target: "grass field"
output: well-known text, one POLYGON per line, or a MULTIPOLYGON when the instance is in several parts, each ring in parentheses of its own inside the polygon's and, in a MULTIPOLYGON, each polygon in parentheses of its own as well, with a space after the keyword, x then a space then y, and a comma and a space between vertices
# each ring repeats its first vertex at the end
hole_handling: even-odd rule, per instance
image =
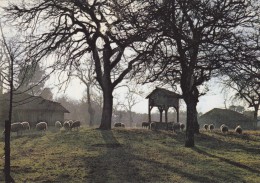
MULTIPOLYGON (((75 131, 66 133, 56 132, 48 132, 45 134, 26 134, 20 137, 12 136, 11 146, 12 154, 11 160, 12 175, 17 183, 24 182, 36 183, 41 182, 50 183, 54 182, 75 183, 79 182, 108 183, 112 182, 119 183, 129 182, 133 183, 146 182, 200 182, 211 183, 215 182, 226 183, 237 183, 241 182, 260 183, 260 132, 247 132, 243 135, 238 135, 231 133, 224 135, 217 131, 212 133, 208 132, 203 132, 195 137, 196 147, 192 148, 184 148, 185 133, 181 132, 177 133, 159 131, 157 132, 143 129, 117 129, 109 131, 102 131, 93 129, 83 128, 79 132, 75 131)), ((4 161, 3 157, 4 151, 4 144, 2 139, 0 145, 0 169, 3 169, 4 161)), ((4 182, 2 170, 0 176, 0 182, 4 182)))

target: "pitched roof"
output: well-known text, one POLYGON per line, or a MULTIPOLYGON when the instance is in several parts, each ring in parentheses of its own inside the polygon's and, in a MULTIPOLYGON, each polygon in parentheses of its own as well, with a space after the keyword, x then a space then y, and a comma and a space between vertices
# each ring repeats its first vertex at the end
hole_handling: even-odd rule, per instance
POLYGON ((251 119, 244 115, 235 111, 227 109, 214 108, 201 116, 200 116, 198 120, 200 124, 208 124, 212 123, 216 125, 218 127, 223 124, 225 124, 228 126, 233 128, 237 126, 236 125, 240 124, 242 126, 250 128, 253 127, 253 123, 251 119))
POLYGON ((164 88, 156 87, 157 88, 153 90, 146 98, 147 99, 149 98, 156 93, 162 94, 167 96, 169 97, 178 98, 182 98, 182 95, 179 94, 165 89, 164 88))
MULTIPOLYGON (((58 111, 66 113, 69 113, 69 111, 60 104, 60 103, 45 99, 40 96, 34 96, 29 94, 23 93, 14 93, 13 98, 13 105, 14 109, 25 110, 37 110, 54 111, 58 111)), ((4 93, 6 94, 1 95, 0 100, 2 102, 4 102, 8 104, 9 98, 9 93, 4 93)))

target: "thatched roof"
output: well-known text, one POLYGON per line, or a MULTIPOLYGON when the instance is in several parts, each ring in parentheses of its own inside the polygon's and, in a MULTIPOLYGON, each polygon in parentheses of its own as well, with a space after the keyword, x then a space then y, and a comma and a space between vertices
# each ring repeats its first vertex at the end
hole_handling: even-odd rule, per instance
MULTIPOLYGON (((15 110, 24 110, 33 111, 37 110, 50 111, 57 111, 67 113, 69 113, 69 111, 60 104, 60 103, 45 99, 40 96, 35 96, 24 93, 15 93, 13 96, 13 106, 15 110)), ((7 106, 9 103, 9 93, 7 93, 0 96, 0 102, 5 104, 3 105, 7 106)))
POLYGON ((231 128, 235 128, 237 125, 241 125, 243 128, 248 129, 253 129, 253 122, 251 119, 244 115, 235 111, 227 109, 223 109, 215 108, 211 110, 198 118, 199 123, 202 127, 205 124, 213 124, 218 128, 223 124, 225 124, 231 128))

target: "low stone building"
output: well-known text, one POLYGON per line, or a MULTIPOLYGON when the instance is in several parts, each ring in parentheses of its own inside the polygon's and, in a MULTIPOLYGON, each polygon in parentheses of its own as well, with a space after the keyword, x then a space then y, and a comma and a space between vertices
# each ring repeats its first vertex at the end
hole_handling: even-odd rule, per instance
MULTIPOLYGON (((65 108, 60 104, 60 103, 45 99, 40 96, 34 96, 24 93, 15 93, 13 96, 13 109, 12 122, 17 122, 26 121, 30 122, 31 126, 35 126, 35 124, 41 121, 43 121, 47 122, 50 126, 54 125, 55 121, 64 121, 64 114, 70 112, 65 108)), ((9 95, 7 92, 6 94, 0 95, 0 124, 3 128, 4 126, 4 121, 8 119, 9 105, 9 95)))
POLYGON ((253 120, 242 114, 232 110, 227 109, 223 109, 215 108, 200 116, 198 119, 199 124, 201 127, 205 124, 214 124, 215 128, 218 128, 223 124, 227 125, 230 129, 232 129, 236 128, 237 125, 241 125, 242 128, 248 130, 255 129, 253 120))

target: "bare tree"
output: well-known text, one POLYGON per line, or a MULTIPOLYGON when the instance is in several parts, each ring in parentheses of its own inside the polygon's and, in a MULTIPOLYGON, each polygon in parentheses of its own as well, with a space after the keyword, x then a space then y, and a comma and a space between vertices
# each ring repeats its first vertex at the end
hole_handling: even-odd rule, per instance
POLYGON ((218 0, 214 1, 182 0, 164 0, 162 1, 149 1, 150 5, 150 16, 157 24, 158 28, 158 32, 154 37, 152 47, 154 54, 147 57, 145 64, 146 68, 142 65, 136 68, 137 71, 142 71, 142 67, 149 70, 141 72, 143 77, 144 73, 152 73, 147 77, 145 82, 151 82, 159 79, 163 81, 166 79, 171 80, 180 85, 182 91, 182 95, 187 107, 187 119, 186 138, 185 147, 194 147, 194 133, 196 129, 197 117, 197 112, 196 107, 199 100, 198 99, 201 94, 198 87, 207 81, 213 76, 218 75, 218 70, 222 67, 226 67, 228 63, 235 60, 235 55, 240 53, 241 44, 244 32, 247 26, 250 26, 257 20, 255 8, 252 6, 253 2, 249 1, 226 1, 218 0))
POLYGON ((242 100, 246 101, 249 105, 248 107, 253 107, 254 109, 254 120, 257 121, 258 112, 260 104, 260 83, 258 78, 244 78, 246 77, 245 73, 241 72, 237 75, 233 72, 233 74, 229 73, 229 78, 224 80, 224 78, 222 81, 223 87, 228 88, 226 89, 232 90, 236 92, 234 96, 233 100, 242 100))
POLYGON ((44 68, 37 63, 32 64, 34 65, 21 65, 20 72, 18 76, 17 82, 19 86, 17 89, 22 92, 25 92, 35 96, 35 95, 39 95, 43 91, 46 80, 49 78, 49 75, 46 75, 44 68))
POLYGON ((140 102, 138 98, 136 97, 139 96, 140 96, 142 92, 138 90, 136 86, 132 85, 127 85, 127 92, 124 98, 125 98, 125 101, 121 104, 124 110, 128 113, 130 122, 130 127, 133 127, 133 107, 140 102))
POLYGON ((93 101, 91 93, 91 89, 95 88, 93 87, 98 85, 94 74, 95 70, 94 69, 94 62, 93 58, 89 58, 91 59, 87 62, 85 62, 78 64, 75 65, 76 73, 74 76, 76 76, 84 85, 85 83, 86 89, 87 99, 89 118, 89 126, 92 127, 94 123, 95 111, 95 110, 92 105, 92 101, 93 101))
POLYGON ((33 26, 38 31, 31 40, 30 45, 30 50, 33 60, 38 61, 51 54, 55 53, 57 57, 55 64, 61 67, 71 68, 74 62, 79 62, 87 53, 91 52, 94 60, 96 78, 103 92, 103 109, 100 129, 111 129, 111 121, 113 101, 113 90, 124 78, 132 68, 134 64, 142 58, 142 54, 136 54, 138 49, 142 49, 140 44, 147 39, 148 26, 151 21, 143 12, 148 10, 143 9, 143 2, 139 1, 102 0, 88 1, 76 0, 72 1, 66 0, 33 0, 28 3, 24 1, 20 4, 10 4, 6 9, 6 16, 22 30, 29 31, 33 26), (40 29, 44 26, 45 30, 40 29), (141 22, 137 21, 141 18, 141 22))
POLYGON ((235 91, 235 95, 234 100, 242 100, 249 104, 249 108, 250 107, 254 108, 254 112, 255 128, 256 126, 258 112, 260 104, 260 64, 259 60, 260 52, 259 45, 260 41, 260 33, 259 26, 251 26, 251 34, 244 34, 244 40, 246 41, 241 42, 241 54, 236 55, 236 60, 228 65, 230 67, 222 68, 221 72, 225 77, 222 78, 221 83, 223 84, 223 88, 227 90, 235 91))
MULTIPOLYGON (((15 71, 14 67, 20 52, 19 47, 13 42, 8 42, 5 37, 2 28, 1 24, 0 23, 1 35, 1 45, 4 52, 4 56, 1 61, 3 64, 4 62, 6 66, 4 70, 9 74, 5 75, 1 75, 3 76, 5 80, 5 84, 8 84, 9 94, 10 92, 9 99, 9 111, 8 118, 5 122, 5 148, 4 146, 5 152, 5 167, 4 165, 5 181, 6 183, 10 183, 14 182, 13 178, 11 176, 11 158, 10 139, 11 125, 13 109, 13 103, 14 83, 14 75, 15 71)), ((3 73, 4 72, 0 73, 3 74, 3 73)))

